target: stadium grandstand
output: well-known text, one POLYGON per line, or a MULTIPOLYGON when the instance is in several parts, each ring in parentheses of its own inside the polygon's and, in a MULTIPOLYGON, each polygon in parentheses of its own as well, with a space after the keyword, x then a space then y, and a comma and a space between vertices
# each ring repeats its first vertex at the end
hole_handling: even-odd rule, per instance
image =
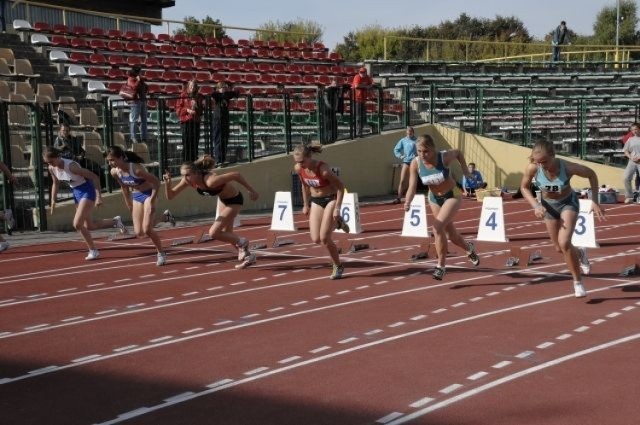
MULTIPOLYGON (((354 91, 343 90, 344 110, 331 110, 325 101, 326 87, 334 82, 340 87, 350 83, 360 64, 345 62, 338 52, 331 52, 322 43, 282 42, 261 39, 258 32, 248 33, 246 38, 188 36, 169 31, 176 22, 162 21, 162 8, 175 6, 176 1, 9 1, 7 17, 12 30, 0 36, 0 144, 4 161, 16 171, 21 183, 13 190, 3 185, 3 203, 17 210, 21 228, 48 229, 44 205, 48 205, 48 177, 41 164, 40 151, 54 141, 60 121, 68 121, 83 145, 88 162, 103 179, 105 192, 115 190, 102 156, 109 146, 118 145, 141 153, 148 167, 159 175, 166 169, 176 172, 182 159, 180 125, 174 108, 185 82, 196 79, 207 102, 203 117, 200 152, 212 153, 211 123, 214 108, 210 96, 219 82, 231 83, 240 95, 230 103, 231 133, 225 166, 283 157, 295 144, 318 140, 324 143, 356 139, 354 91), (148 111, 149 137, 143 141, 129 139, 129 104, 118 95, 129 69, 140 66, 149 88, 148 111), (152 33, 151 25, 166 25, 167 33, 152 33), (337 136, 329 137, 331 122, 337 123, 337 136)), ((563 53, 565 60, 551 69, 545 54, 501 59, 495 62, 477 61, 468 56, 445 61, 435 57, 420 61, 369 60, 364 62, 376 83, 366 101, 367 118, 363 138, 370 140, 406 126, 439 125, 524 147, 539 136, 553 141, 561 154, 613 166, 623 164, 619 140, 638 115, 640 73, 625 51, 624 61, 612 61, 600 50, 597 55, 563 53)), ((392 157, 382 160, 386 179, 393 178, 392 157)), ((379 185, 372 195, 388 195, 388 185, 379 185)), ((498 173, 491 184, 504 187, 514 182, 501 180, 498 173)), ((267 208, 269 203, 253 205, 257 208, 267 208)))

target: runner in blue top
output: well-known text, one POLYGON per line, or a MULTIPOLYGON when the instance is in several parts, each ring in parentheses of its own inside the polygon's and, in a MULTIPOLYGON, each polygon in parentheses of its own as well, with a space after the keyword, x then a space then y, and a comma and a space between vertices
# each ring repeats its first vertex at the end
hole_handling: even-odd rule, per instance
POLYGON ((524 171, 520 189, 523 196, 533 208, 536 217, 543 219, 552 242, 557 251, 563 253, 568 268, 574 279, 574 293, 576 297, 586 297, 586 292, 582 280, 582 274, 590 274, 591 267, 585 249, 578 249, 572 245, 572 237, 575 229, 579 211, 579 203, 574 190, 570 187, 570 180, 573 175, 588 178, 593 196, 592 203, 592 210, 598 219, 604 218, 604 212, 598 202, 598 178, 594 171, 589 167, 556 158, 553 143, 546 141, 537 141, 533 148, 529 163, 524 171), (529 187, 533 178, 541 193, 541 199, 539 203, 529 187))
POLYGON ((102 204, 100 180, 93 172, 83 168, 73 160, 62 158, 62 151, 52 147, 47 147, 43 155, 43 160, 48 166, 48 170, 52 180, 50 214, 54 213, 60 181, 65 181, 72 188, 74 200, 76 204, 76 213, 73 220, 73 225, 83 238, 89 250, 86 260, 94 260, 99 258, 99 252, 96 248, 89 230, 111 227, 116 227, 122 234, 126 233, 126 229, 122 223, 120 216, 116 216, 112 219, 105 219, 95 222, 90 218, 93 208, 102 204))
POLYGON ((138 237, 149 236, 157 250, 157 267, 166 264, 166 254, 163 249, 159 236, 154 230, 156 201, 160 183, 159 179, 144 168, 142 158, 130 151, 125 151, 117 146, 112 146, 108 150, 106 158, 111 168, 111 175, 120 184, 125 203, 131 212, 135 233, 138 237))
POLYGON ((465 241, 456 229, 453 221, 461 203, 461 192, 449 171, 449 165, 454 161, 458 161, 463 171, 467 174, 467 165, 463 154, 458 150, 437 151, 432 137, 428 135, 419 136, 416 144, 417 150, 417 156, 410 166, 410 180, 405 202, 405 210, 409 211, 413 199, 416 193, 418 177, 423 184, 429 187, 429 202, 434 218, 433 229, 438 259, 438 263, 433 273, 433 279, 442 280, 446 271, 445 266, 448 240, 463 249, 474 266, 478 266, 480 261, 473 244, 465 241))
POLYGON ((402 161, 401 166, 398 190, 397 193, 397 197, 393 203, 400 203, 405 192, 404 188, 406 184, 411 162, 416 156, 416 139, 413 127, 409 126, 406 130, 406 136, 399 141, 394 148, 394 155, 402 161))

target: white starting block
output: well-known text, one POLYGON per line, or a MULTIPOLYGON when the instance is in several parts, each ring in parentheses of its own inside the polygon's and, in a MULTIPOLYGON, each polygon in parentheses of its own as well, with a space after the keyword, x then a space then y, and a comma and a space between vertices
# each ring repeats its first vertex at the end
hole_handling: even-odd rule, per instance
POLYGON ((195 236, 182 238, 181 239, 177 239, 171 242, 171 246, 178 246, 190 244, 198 244, 213 240, 208 233, 207 235, 204 231, 199 231, 195 236))
POLYGON ((487 196, 483 198, 482 207, 478 230, 477 240, 481 241, 500 242, 508 242, 505 233, 505 227, 503 205, 503 201, 502 197, 492 196, 487 196))
POLYGON ((135 233, 127 233, 123 234, 118 232, 114 234, 107 236, 107 240, 110 241, 117 241, 130 239, 134 239, 137 237, 135 233))
POLYGON ((266 243, 255 243, 250 248, 255 250, 262 249, 275 248, 296 243, 291 239, 284 239, 278 232, 297 231, 293 217, 293 207, 292 203, 291 192, 277 191, 275 195, 273 210, 272 215, 271 226, 267 233, 266 243))
POLYGON ((595 226, 594 215, 591 209, 592 205, 592 201, 587 199, 579 199, 579 212, 574 232, 572 236, 572 244, 577 247, 590 248, 598 248, 599 246, 596 240, 595 233, 595 226))
POLYGON ((523 252, 520 247, 512 247, 510 250, 509 256, 506 263, 507 267, 525 266, 529 266, 542 259, 543 258, 541 250, 537 250, 527 253, 523 252))
POLYGON ((411 256, 411 261, 416 261, 428 258, 431 245, 429 238, 426 207, 426 200, 425 195, 417 194, 412 201, 409 210, 405 212, 404 216, 401 236, 406 237, 413 237, 421 239, 419 251, 411 256))
MULTIPOLYGON (((348 193, 345 191, 341 208, 340 215, 345 223, 349 226, 349 234, 358 234, 362 232, 358 197, 358 193, 348 193)), ((335 231, 344 233, 344 231, 340 229, 336 229, 335 231)))

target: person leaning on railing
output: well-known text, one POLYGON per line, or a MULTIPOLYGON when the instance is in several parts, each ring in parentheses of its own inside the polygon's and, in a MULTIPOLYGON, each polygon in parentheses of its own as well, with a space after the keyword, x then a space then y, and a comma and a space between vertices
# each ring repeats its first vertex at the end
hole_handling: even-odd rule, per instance
POLYGON ((203 108, 203 99, 199 92, 199 88, 195 79, 191 79, 186 85, 176 105, 176 112, 179 118, 181 127, 183 150, 183 160, 186 161, 194 162, 198 156, 198 151, 200 135, 200 125, 203 108))

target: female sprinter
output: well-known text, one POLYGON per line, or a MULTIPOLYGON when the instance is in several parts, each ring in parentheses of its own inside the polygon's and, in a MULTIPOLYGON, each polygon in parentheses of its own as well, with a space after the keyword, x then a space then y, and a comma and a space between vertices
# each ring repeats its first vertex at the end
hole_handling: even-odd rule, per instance
POLYGON ((312 154, 322 152, 322 145, 297 145, 292 152, 295 163, 294 171, 300 176, 303 199, 303 213, 309 216, 309 224, 311 240, 315 243, 320 243, 326 247, 333 263, 333 270, 330 279, 340 279, 344 271, 344 266, 340 261, 338 249, 331 237, 333 230, 337 227, 349 232, 348 228, 342 220, 340 213, 344 191, 344 186, 341 180, 331 170, 325 162, 312 159, 312 154))
POLYGON ((591 168, 556 158, 553 143, 546 141, 537 141, 533 147, 530 162, 525 169, 522 180, 520 189, 524 197, 532 207, 536 217, 543 219, 552 242, 557 251, 563 253, 568 268, 574 279, 574 295, 579 298, 587 295, 583 284, 581 275, 590 273, 591 267, 585 249, 578 249, 572 245, 572 236, 576 226, 579 210, 579 203, 575 193, 570 184, 571 177, 575 175, 589 179, 592 196, 592 209, 598 219, 604 218, 604 212, 598 202, 598 177, 591 168), (533 178, 541 193, 541 200, 539 203, 528 187, 533 178))
POLYGON ((171 184, 171 174, 167 171, 163 177, 165 184, 165 192, 167 199, 171 200, 187 187, 193 187, 201 196, 218 196, 223 207, 209 230, 210 238, 230 243, 233 247, 238 249, 238 260, 242 262, 235 268, 244 268, 255 263, 256 258, 248 249, 249 239, 238 237, 233 231, 233 223, 243 204, 243 196, 232 182, 237 182, 248 190, 250 200, 256 200, 260 196, 239 172, 231 172, 219 175, 214 172, 215 162, 213 157, 205 156, 194 162, 184 162, 181 166, 180 172, 182 177, 180 181, 174 188, 171 184))
POLYGON ((464 173, 468 177, 468 168, 463 154, 458 150, 437 151, 432 136, 424 135, 419 137, 416 143, 417 156, 410 166, 410 180, 405 202, 405 211, 409 211, 411 203, 416 193, 418 177, 429 189, 428 201, 434 217, 433 232, 434 232, 438 262, 432 276, 437 280, 442 280, 446 272, 445 264, 446 260, 448 239, 453 243, 463 249, 474 266, 478 266, 480 261, 473 244, 464 240, 455 227, 453 220, 460 207, 461 201, 461 192, 450 172, 449 165, 454 161, 458 161, 464 173))
POLYGON ((110 227, 114 227, 124 234, 126 230, 122 223, 120 216, 95 222, 91 218, 91 214, 94 207, 102 204, 100 180, 93 172, 83 168, 75 161, 61 157, 62 151, 52 147, 47 147, 43 155, 43 160, 48 166, 49 173, 52 179, 51 201, 50 212, 54 213, 60 180, 67 182, 73 191, 74 201, 76 205, 76 212, 73 222, 73 226, 80 234, 89 248, 89 252, 85 259, 92 260, 99 258, 99 252, 96 248, 89 230, 110 227))
POLYGON ((117 146, 111 146, 107 152, 106 158, 111 168, 111 175, 120 184, 125 203, 131 212, 135 233, 138 237, 149 236, 157 250, 157 267, 166 264, 166 254, 163 250, 159 237, 154 230, 155 220, 155 209, 160 182, 158 178, 148 172, 142 164, 142 158, 130 151, 125 151, 117 146))

